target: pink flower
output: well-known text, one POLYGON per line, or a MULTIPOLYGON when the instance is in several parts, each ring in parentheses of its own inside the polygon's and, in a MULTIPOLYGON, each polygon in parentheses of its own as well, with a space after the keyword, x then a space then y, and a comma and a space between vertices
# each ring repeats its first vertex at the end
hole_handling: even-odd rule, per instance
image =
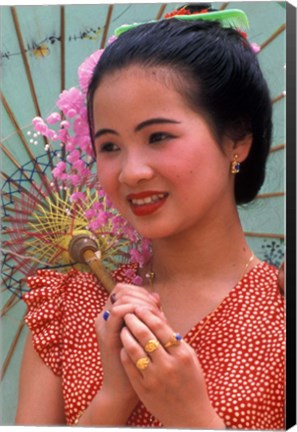
POLYGON ((256 54, 261 51, 261 47, 256 43, 252 43, 250 44, 252 49, 256 54))
POLYGON ((61 121, 61 115, 59 113, 55 112, 51 114, 47 117, 47 119, 46 120, 48 124, 54 124, 61 121))
POLYGON ((136 276, 132 279, 132 284, 139 286, 141 286, 143 282, 143 279, 139 276, 138 275, 136 276))
POLYGON ((84 214, 87 220, 89 220, 93 219, 96 215, 96 213, 92 207, 91 209, 87 210, 84 214))
POLYGON ((70 123, 68 121, 64 120, 63 122, 62 120, 60 124, 61 128, 68 129, 70 127, 70 123))
POLYGON ((57 165, 52 171, 53 176, 62 180, 66 180, 67 179, 67 175, 65 171, 67 166, 65 162, 64 161, 60 161, 57 165))
POLYGON ((84 193, 82 192, 76 192, 72 194, 70 198, 71 202, 85 201, 86 199, 86 197, 84 193))
POLYGON ((117 36, 113 35, 110 37, 109 37, 108 41, 108 45, 112 44, 116 39, 117 41, 117 36))
POLYGON ((93 74, 94 69, 100 58, 104 50, 100 49, 95 52, 90 56, 79 66, 78 71, 78 77, 80 86, 84 93, 86 93, 93 74))
POLYGON ((99 215, 97 215, 95 220, 92 221, 89 225, 90 229, 95 231, 102 227, 103 226, 108 222, 108 215, 104 212, 99 215))
POLYGON ((71 182, 73 186, 78 186, 81 182, 81 176, 77 174, 72 174, 71 176, 70 174, 70 178, 69 176, 71 182))
POLYGON ((80 150, 73 150, 75 151, 71 151, 67 157, 67 160, 71 163, 73 163, 79 159, 81 155, 79 151, 80 150))
POLYGON ((49 131, 49 127, 46 124, 44 120, 40 117, 35 117, 32 121, 32 123, 34 127, 35 130, 45 136, 48 136, 49 131))
POLYGON ((57 104, 58 108, 67 116, 72 117, 77 114, 79 114, 80 111, 84 105, 85 101, 85 97, 81 92, 80 90, 74 87, 73 87, 68 90, 64 90, 60 95, 58 99, 57 104))

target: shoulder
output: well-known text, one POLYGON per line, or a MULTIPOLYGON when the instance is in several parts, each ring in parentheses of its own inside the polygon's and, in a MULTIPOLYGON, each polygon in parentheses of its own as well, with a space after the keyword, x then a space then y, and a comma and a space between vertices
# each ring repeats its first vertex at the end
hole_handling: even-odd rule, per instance
POLYGON ((275 266, 270 265, 266 262, 262 262, 256 266, 246 275, 246 280, 242 282, 244 282, 247 287, 252 287, 254 291, 256 296, 261 299, 268 301, 273 299, 277 304, 284 305, 284 299, 282 295, 280 290, 278 281, 279 271, 275 266))
POLYGON ((285 328, 285 309, 284 298, 280 291, 278 283, 278 269, 264 262, 262 262, 256 266, 243 278, 241 287, 239 293, 242 297, 245 310, 252 320, 255 328, 261 328, 263 332, 272 335, 277 336, 277 333, 283 340, 285 328))

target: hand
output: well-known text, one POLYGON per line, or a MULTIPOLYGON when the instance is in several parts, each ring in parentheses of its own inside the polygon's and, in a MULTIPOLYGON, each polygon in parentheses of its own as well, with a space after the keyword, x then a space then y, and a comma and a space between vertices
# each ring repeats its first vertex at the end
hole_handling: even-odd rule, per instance
POLYGON ((106 304, 104 311, 102 311, 96 320, 96 330, 99 344, 103 370, 104 372, 104 380, 101 392, 105 392, 109 398, 114 397, 118 398, 122 397, 122 401, 133 400, 136 404, 138 401, 138 397, 133 389, 122 365, 120 358, 120 352, 122 348, 122 343, 120 338, 120 334, 124 324, 124 316, 129 313, 133 313, 136 307, 142 306, 148 308, 153 314, 161 316, 160 305, 160 300, 158 294, 152 294, 142 287, 126 284, 117 284, 106 304), (106 321, 103 318, 103 314, 107 309, 111 313, 106 321))
POLYGON ((148 410, 166 427, 199 428, 224 428, 224 424, 212 407, 208 398, 206 385, 202 370, 194 350, 182 340, 179 344, 166 348, 164 346, 174 333, 166 321, 164 317, 155 315, 145 308, 136 308, 134 314, 129 313, 125 317, 126 326, 121 331, 121 339, 123 343, 123 348, 121 352, 121 359, 126 372, 135 391, 148 410), (144 349, 147 342, 153 338, 161 343, 155 351, 147 354, 144 349), (143 370, 137 369, 136 364, 137 360, 144 357, 149 357, 150 361, 147 367, 143 370))

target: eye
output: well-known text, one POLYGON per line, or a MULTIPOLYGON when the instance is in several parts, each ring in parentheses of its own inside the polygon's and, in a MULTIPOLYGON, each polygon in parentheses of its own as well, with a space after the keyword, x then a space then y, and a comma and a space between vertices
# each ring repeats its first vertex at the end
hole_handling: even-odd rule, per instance
POLYGON ((150 135, 149 140, 150 143, 156 143, 161 142, 168 139, 173 138, 174 138, 174 136, 164 132, 158 132, 150 135))
POLYGON ((106 142, 99 146, 99 152, 101 153, 105 153, 114 152, 119 150, 119 147, 115 144, 111 142, 106 142))

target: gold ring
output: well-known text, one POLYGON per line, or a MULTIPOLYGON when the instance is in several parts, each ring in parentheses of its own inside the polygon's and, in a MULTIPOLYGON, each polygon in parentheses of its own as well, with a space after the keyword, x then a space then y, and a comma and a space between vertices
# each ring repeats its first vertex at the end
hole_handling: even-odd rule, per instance
POLYGON ((180 344, 182 339, 181 335, 178 333, 174 333, 170 338, 166 344, 163 346, 166 348, 168 348, 172 346, 176 346, 180 344))
POLYGON ((150 339, 146 344, 144 348, 145 352, 150 353, 154 352, 158 347, 159 347, 160 343, 158 340, 154 339, 150 339))
POLYGON ((143 358, 139 358, 136 362, 136 365, 137 369, 141 370, 145 370, 148 366, 150 362, 150 361, 149 357, 141 357, 143 358))

